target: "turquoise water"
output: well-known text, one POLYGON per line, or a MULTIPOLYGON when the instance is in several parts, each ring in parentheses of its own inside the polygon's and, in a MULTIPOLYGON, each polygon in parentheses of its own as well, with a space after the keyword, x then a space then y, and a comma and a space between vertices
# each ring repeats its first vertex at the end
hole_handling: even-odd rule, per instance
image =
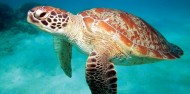
MULTIPOLYGON (((165 36, 167 40, 179 46, 184 50, 184 54, 181 58, 176 60, 162 61, 157 63, 133 66, 116 66, 118 81, 118 94, 185 94, 189 94, 190 90, 190 55, 189 57, 190 49, 189 37, 190 33, 190 1, 188 0, 118 0, 77 0, 73 1, 69 0, 31 0, 31 1, 39 3, 42 5, 48 5, 61 8, 71 12, 75 14, 84 10, 96 7, 113 8, 122 10, 136 15, 142 18, 148 22, 165 36)), ((8 27, 0 31, 0 94, 90 94, 90 91, 86 83, 85 76, 85 62, 87 57, 74 48, 73 52, 72 61, 73 77, 69 78, 65 75, 60 67, 55 54, 53 48, 52 36, 48 34, 41 32, 27 24, 25 18, 19 18, 20 16, 15 20, 10 21, 15 21, 14 24, 10 24, 11 22, 8 23, 8 27)), ((30 0, 8 0, 4 1, 0 1, 0 3, 5 3, 17 10, 25 3, 30 2, 30 0)), ((22 15, 20 12, 15 15, 22 15)), ((9 19, 7 15, 5 19, 9 19)), ((0 24, 1 28, 4 25, 0 24)), ((1 17, 5 15, 0 15, 1 17)))

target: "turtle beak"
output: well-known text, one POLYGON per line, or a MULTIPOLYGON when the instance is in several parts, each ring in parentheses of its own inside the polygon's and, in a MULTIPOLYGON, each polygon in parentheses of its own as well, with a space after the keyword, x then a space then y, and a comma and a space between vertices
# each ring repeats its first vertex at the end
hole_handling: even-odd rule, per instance
POLYGON ((28 13, 27 17, 27 21, 30 23, 39 23, 39 21, 38 20, 34 18, 34 10, 29 10, 28 13))

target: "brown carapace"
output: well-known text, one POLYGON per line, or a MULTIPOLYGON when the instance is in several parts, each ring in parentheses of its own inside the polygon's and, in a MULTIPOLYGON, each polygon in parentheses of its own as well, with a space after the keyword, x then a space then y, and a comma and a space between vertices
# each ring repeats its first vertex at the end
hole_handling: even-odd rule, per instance
POLYGON ((163 36, 147 23, 144 20, 140 19, 140 18, 128 13, 116 10, 100 8, 95 8, 97 9, 88 10, 81 13, 81 15, 85 18, 83 18, 85 23, 86 23, 87 28, 91 28, 92 26, 95 21, 100 20, 96 25, 103 28, 106 32, 113 33, 118 33, 120 37, 120 40, 128 47, 132 49, 140 55, 145 56, 157 58, 162 59, 173 59, 178 58, 183 54, 182 50, 178 47, 168 42, 163 36))

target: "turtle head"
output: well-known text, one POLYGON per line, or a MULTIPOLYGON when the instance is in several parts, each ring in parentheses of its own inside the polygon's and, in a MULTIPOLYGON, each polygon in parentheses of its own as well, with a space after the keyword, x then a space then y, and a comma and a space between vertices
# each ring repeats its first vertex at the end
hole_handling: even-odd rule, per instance
POLYGON ((44 31, 49 33, 56 34, 63 34, 68 31, 70 27, 69 27, 68 23, 71 22, 70 19, 69 15, 72 15, 68 12, 63 10, 60 10, 60 9, 48 6, 39 6, 37 7, 36 7, 28 11, 27 21, 32 24, 38 27, 44 31))

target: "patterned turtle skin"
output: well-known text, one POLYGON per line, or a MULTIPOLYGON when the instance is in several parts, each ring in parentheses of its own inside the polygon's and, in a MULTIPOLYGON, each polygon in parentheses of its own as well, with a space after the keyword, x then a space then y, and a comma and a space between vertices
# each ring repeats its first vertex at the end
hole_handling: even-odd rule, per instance
POLYGON ((117 81, 116 72, 113 65, 128 65, 145 64, 168 59, 173 59, 180 58, 181 55, 183 55, 183 51, 177 46, 168 42, 161 34, 146 22, 140 18, 131 14, 118 10, 113 9, 101 8, 95 8, 88 10, 82 12, 76 15, 71 14, 70 12, 49 6, 39 6, 29 10, 27 18, 28 22, 53 35, 54 36, 58 36, 64 38, 64 40, 81 49, 85 54, 89 55, 87 60, 86 67, 86 79, 92 93, 93 94, 117 94, 117 81))

